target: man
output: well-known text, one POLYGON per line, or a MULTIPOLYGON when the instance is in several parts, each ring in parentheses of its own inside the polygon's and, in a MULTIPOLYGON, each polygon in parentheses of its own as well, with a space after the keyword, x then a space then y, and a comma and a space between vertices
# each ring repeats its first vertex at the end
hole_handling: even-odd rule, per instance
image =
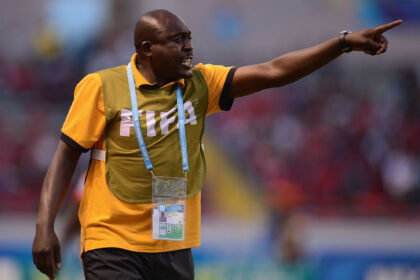
POLYGON ((400 24, 401 20, 377 27, 353 33, 343 32, 338 36, 316 46, 286 54, 265 63, 237 68, 199 64, 192 67, 193 49, 191 42, 191 32, 180 18, 166 10, 156 10, 143 15, 136 24, 134 39, 136 50, 129 64, 87 75, 76 87, 74 100, 62 129, 61 139, 43 185, 33 247, 33 259, 38 269, 53 279, 55 269, 60 269, 60 246, 54 230, 54 220, 61 202, 66 192, 80 153, 92 149, 92 159, 87 177, 79 214, 82 229, 81 238, 81 249, 85 279, 194 279, 194 270, 190 247, 200 246, 200 192, 204 182, 205 166, 201 140, 204 129, 204 119, 206 115, 222 110, 229 110, 235 98, 248 95, 267 88, 277 87, 296 81, 328 63, 345 52, 362 51, 371 55, 378 55, 386 52, 387 42, 382 33, 400 24), (161 200, 169 189, 174 200, 161 200))

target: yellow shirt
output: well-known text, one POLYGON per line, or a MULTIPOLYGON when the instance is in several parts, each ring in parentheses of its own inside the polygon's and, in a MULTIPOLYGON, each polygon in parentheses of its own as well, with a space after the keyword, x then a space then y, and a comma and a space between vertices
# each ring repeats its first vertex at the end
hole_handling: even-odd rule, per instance
MULTIPOLYGON (((107 185, 105 175, 105 161, 91 160, 86 180, 85 187, 79 210, 79 217, 81 225, 81 252, 107 247, 115 247, 137 252, 163 252, 200 246, 201 208, 201 193, 187 199, 185 217, 186 226, 185 241, 176 241, 156 240, 152 239, 152 203, 136 204, 124 202, 115 197, 107 185)), ((102 136, 106 125, 101 78, 98 73, 88 74, 76 87, 73 102, 62 129, 62 139, 71 146, 76 146, 85 151, 93 147, 105 150, 102 136)), ((196 68, 200 70, 208 86, 208 106, 206 115, 220 111, 219 100, 222 92, 226 84, 230 84, 231 74, 227 80, 231 67, 197 64, 196 68)), ((141 74, 138 69, 134 67, 134 76, 137 86, 150 84, 141 74)), ((136 53, 130 59, 135 66, 136 53)))

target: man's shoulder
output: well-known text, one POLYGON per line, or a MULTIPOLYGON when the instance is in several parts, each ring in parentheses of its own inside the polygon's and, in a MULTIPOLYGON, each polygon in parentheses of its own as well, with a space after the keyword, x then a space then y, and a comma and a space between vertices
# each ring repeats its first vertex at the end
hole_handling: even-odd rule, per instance
POLYGON ((200 63, 196 65, 192 68, 192 77, 191 77, 186 80, 193 81, 205 81, 204 77, 205 77, 207 69, 203 68, 204 65, 201 63, 200 63))
POLYGON ((89 85, 90 86, 102 87, 105 81, 115 78, 118 79, 124 78, 126 65, 121 65, 119 66, 105 69, 90 73, 83 77, 83 79, 78 83, 76 87, 80 87, 89 85))
POLYGON ((110 73, 115 74, 126 73, 126 65, 120 65, 115 67, 103 69, 96 72, 94 73, 98 73, 100 75, 110 73))
POLYGON ((201 76, 205 77, 209 75, 213 75, 211 74, 216 71, 217 67, 221 67, 219 65, 207 64, 202 63, 200 62, 194 66, 192 70, 193 74, 193 78, 195 76, 201 76))
POLYGON ((215 82, 217 83, 219 81, 224 81, 228 72, 229 72, 232 67, 228 67, 223 65, 207 64, 199 63, 193 67, 193 73, 195 72, 194 71, 199 73, 204 79, 207 83, 207 84, 211 84, 215 82))
POLYGON ((197 64, 193 67, 193 70, 200 71, 205 71, 212 67, 213 66, 215 65, 209 64, 205 64, 201 62, 197 64))
POLYGON ((95 74, 99 75, 100 79, 101 77, 102 82, 115 79, 124 79, 126 76, 126 65, 122 65, 114 67, 105 69, 95 72, 95 74))
POLYGON ((214 75, 214 74, 219 72, 222 71, 222 72, 230 69, 231 67, 226 66, 222 65, 211 64, 205 63, 207 64, 199 63, 193 67, 193 70, 200 71, 202 75, 206 76, 207 75, 214 75))

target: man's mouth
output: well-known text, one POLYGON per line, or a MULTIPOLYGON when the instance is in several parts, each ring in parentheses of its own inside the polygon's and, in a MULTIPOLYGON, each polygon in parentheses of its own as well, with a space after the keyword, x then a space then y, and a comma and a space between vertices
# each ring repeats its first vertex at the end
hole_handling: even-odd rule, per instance
POLYGON ((188 56, 190 57, 186 57, 182 58, 180 63, 183 67, 187 69, 191 69, 192 67, 192 56, 188 56))

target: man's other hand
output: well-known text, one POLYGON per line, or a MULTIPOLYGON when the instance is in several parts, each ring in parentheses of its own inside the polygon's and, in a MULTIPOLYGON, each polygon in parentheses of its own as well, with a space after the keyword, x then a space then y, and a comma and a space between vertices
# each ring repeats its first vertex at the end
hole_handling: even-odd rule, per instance
POLYGON ((61 269, 61 253, 59 241, 56 234, 52 228, 51 230, 45 229, 39 229, 37 226, 36 234, 34 239, 33 246, 32 250, 33 260, 36 266, 41 272, 45 274, 51 279, 55 279, 55 269, 61 269))

